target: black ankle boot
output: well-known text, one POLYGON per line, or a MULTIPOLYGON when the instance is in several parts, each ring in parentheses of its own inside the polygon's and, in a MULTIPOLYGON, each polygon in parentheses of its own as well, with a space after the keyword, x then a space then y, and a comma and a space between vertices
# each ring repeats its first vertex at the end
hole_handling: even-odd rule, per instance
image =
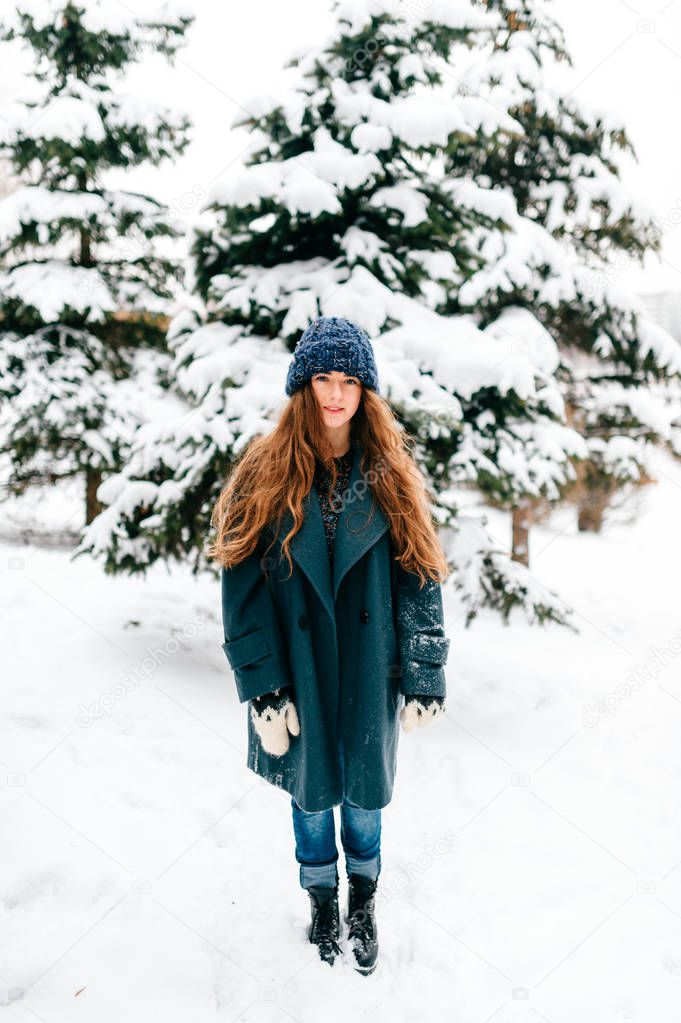
POLYGON ((346 921, 349 925, 348 936, 355 960, 358 972, 369 975, 375 968, 378 955, 377 925, 375 915, 374 898, 377 885, 377 881, 358 874, 348 874, 348 909, 346 921))
POLYGON ((338 896, 338 883, 333 887, 311 886, 307 888, 310 897, 312 918, 308 933, 308 937, 310 942, 318 945, 319 954, 321 959, 333 965, 336 957, 341 952, 338 940, 340 933, 340 926, 338 896))

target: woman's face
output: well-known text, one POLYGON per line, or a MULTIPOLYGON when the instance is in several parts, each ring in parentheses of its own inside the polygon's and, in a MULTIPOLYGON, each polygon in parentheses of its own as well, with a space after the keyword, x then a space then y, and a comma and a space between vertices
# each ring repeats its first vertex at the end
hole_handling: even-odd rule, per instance
POLYGON ((347 375, 339 371, 333 371, 326 373, 316 373, 311 379, 311 388, 319 405, 324 425, 331 428, 344 426, 351 420, 357 409, 361 400, 362 386, 360 380, 356 377, 347 375))

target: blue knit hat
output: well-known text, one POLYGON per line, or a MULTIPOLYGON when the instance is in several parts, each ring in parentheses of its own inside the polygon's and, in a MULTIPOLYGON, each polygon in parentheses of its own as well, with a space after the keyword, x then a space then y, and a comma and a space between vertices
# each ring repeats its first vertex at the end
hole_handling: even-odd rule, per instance
POLYGON ((371 343, 367 333, 350 320, 340 317, 320 317, 311 322, 298 340, 287 375, 286 384, 286 394, 290 396, 299 389, 317 373, 326 373, 335 370, 358 377, 363 385, 379 393, 378 376, 371 343))

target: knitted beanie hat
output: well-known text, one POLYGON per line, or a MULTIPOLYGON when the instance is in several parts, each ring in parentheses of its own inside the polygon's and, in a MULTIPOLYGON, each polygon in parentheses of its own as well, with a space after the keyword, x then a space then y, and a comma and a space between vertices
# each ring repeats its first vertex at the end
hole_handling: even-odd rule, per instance
POLYGON ((290 396, 299 389, 317 373, 325 373, 336 370, 358 378, 363 385, 379 393, 378 375, 371 343, 367 334, 354 322, 342 317, 321 317, 312 321, 305 330, 297 343, 286 378, 286 394, 290 396))

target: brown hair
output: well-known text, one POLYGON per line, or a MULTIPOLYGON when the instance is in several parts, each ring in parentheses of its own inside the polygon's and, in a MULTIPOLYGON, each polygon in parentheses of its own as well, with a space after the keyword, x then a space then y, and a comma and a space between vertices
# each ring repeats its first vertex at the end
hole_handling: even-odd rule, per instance
MULTIPOLYGON (((256 436, 232 468, 213 510, 210 524, 217 529, 217 538, 207 549, 207 556, 227 567, 237 564, 254 551, 265 526, 276 521, 277 532, 286 507, 293 514, 293 526, 282 542, 282 552, 293 570, 288 545, 303 522, 302 502, 313 484, 316 457, 328 467, 331 474, 331 488, 336 484, 336 468, 315 395, 309 382, 292 395, 273 430, 269 434, 256 436)), ((369 388, 363 388, 360 403, 351 422, 351 439, 359 444, 362 457, 360 467, 367 476, 373 494, 387 519, 397 559, 406 570, 417 573, 424 584, 428 577, 442 581, 448 576, 449 568, 438 539, 431 511, 431 500, 422 475, 411 454, 412 441, 400 426, 387 402, 369 388)))

